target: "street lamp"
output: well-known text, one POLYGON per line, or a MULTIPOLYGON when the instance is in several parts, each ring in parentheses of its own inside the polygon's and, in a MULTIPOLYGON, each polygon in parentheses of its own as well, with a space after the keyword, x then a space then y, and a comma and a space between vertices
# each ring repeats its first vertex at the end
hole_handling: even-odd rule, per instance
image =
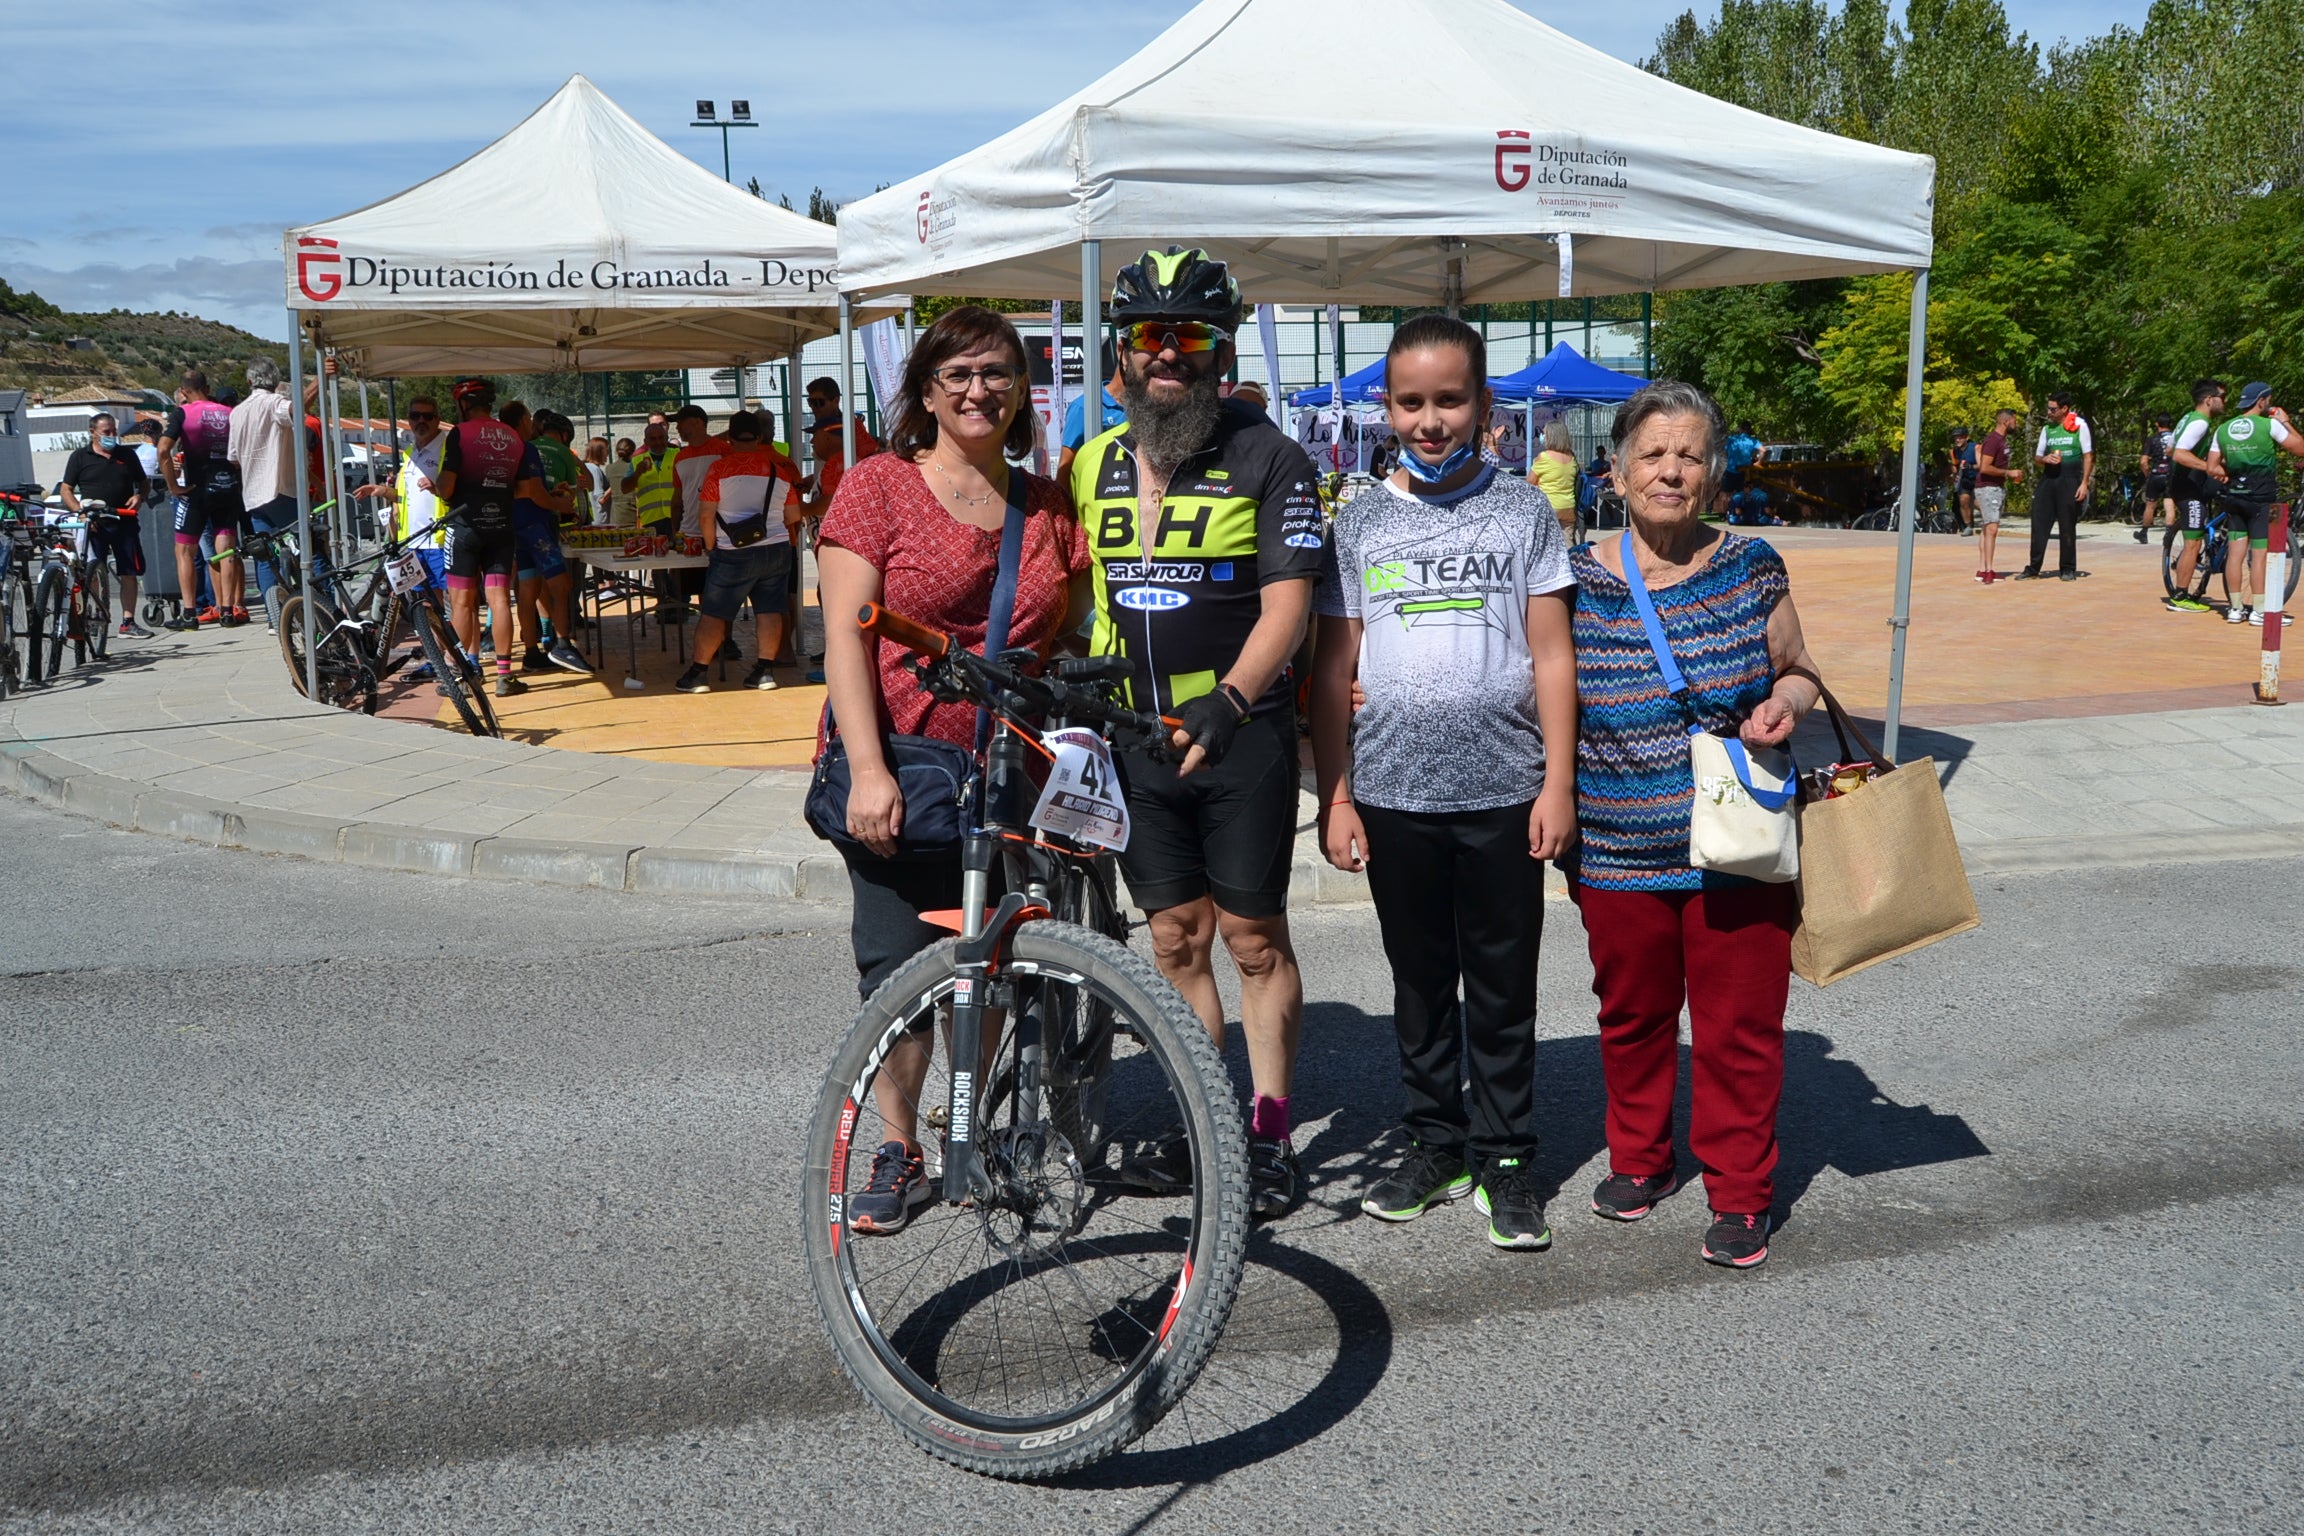
POLYGON ((724 180, 732 181, 729 150, 728 132, 735 128, 751 128, 759 126, 752 118, 749 100, 735 99, 730 101, 730 118, 724 122, 716 116, 715 103, 708 99, 696 99, 696 119, 690 126, 701 128, 715 128, 719 130, 723 141, 723 168, 724 180))

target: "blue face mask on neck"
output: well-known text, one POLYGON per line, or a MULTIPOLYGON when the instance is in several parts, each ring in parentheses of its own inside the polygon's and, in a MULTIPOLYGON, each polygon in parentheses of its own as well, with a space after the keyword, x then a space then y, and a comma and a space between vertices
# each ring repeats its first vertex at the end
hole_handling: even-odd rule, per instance
POLYGON ((1476 440, 1466 442, 1437 465, 1427 463, 1411 449, 1405 449, 1400 456, 1401 465, 1415 482, 1427 486, 1439 484, 1458 472, 1477 455, 1478 447, 1476 440))

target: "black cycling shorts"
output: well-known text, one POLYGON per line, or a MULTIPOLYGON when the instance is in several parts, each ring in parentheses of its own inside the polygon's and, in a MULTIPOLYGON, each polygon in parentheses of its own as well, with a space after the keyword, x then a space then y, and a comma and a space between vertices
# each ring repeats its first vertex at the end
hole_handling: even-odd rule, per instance
POLYGON ((2272 503, 2230 496, 2220 497, 2219 508, 2225 518, 2225 534, 2228 540, 2239 541, 2243 536, 2253 548, 2268 548, 2272 503))
POLYGON ((519 562, 518 540, 510 526, 480 530, 452 517, 443 528, 444 543, 443 560, 446 582, 451 587, 469 587, 484 580, 489 585, 511 585, 515 580, 519 562))
POLYGON ((1175 764, 1154 762, 1139 749, 1124 750, 1119 757, 1132 825, 1130 842, 1119 858, 1133 901, 1147 913, 1183 905, 1211 894, 1220 910, 1240 917, 1265 918, 1283 914, 1293 859, 1298 797, 1296 729, 1292 710, 1285 708, 1244 723, 1222 763, 1180 779, 1175 764))
POLYGON ((210 487, 188 484, 183 496, 176 500, 174 530, 176 542, 181 545, 197 545, 204 534, 214 534, 221 538, 231 536, 235 543, 243 518, 243 509, 237 485, 210 487))
POLYGON ((2170 479, 2163 473, 2148 474, 2144 482, 2144 496, 2149 501, 2156 501, 2168 498, 2171 494, 2170 479))

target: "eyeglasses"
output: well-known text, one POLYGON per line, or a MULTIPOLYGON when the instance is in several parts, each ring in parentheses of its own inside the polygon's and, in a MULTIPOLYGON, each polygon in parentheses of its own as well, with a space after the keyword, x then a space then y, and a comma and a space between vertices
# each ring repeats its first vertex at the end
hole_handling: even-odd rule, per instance
POLYGON ((1183 355, 1210 353, 1233 338, 1230 332, 1215 325, 1198 322, 1144 321, 1121 327, 1120 334, 1125 343, 1135 351, 1150 354, 1171 350, 1183 355))
POLYGON ((988 394, 1007 394, 1016 385, 1017 371, 1006 365, 993 365, 975 369, 954 366, 937 369, 933 375, 946 391, 956 396, 966 394, 972 382, 980 381, 988 394))
POLYGON ((407 419, 412 423, 436 422, 440 419, 437 413, 410 412, 407 419))

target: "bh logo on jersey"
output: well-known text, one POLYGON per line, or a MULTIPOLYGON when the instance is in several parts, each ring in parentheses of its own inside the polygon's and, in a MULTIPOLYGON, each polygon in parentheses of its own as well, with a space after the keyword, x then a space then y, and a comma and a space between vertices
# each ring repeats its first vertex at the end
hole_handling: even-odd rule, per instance
POLYGON ((299 237, 296 264, 297 284, 302 293, 312 301, 325 303, 339 295, 344 287, 340 269, 342 261, 335 240, 316 237, 299 237))

